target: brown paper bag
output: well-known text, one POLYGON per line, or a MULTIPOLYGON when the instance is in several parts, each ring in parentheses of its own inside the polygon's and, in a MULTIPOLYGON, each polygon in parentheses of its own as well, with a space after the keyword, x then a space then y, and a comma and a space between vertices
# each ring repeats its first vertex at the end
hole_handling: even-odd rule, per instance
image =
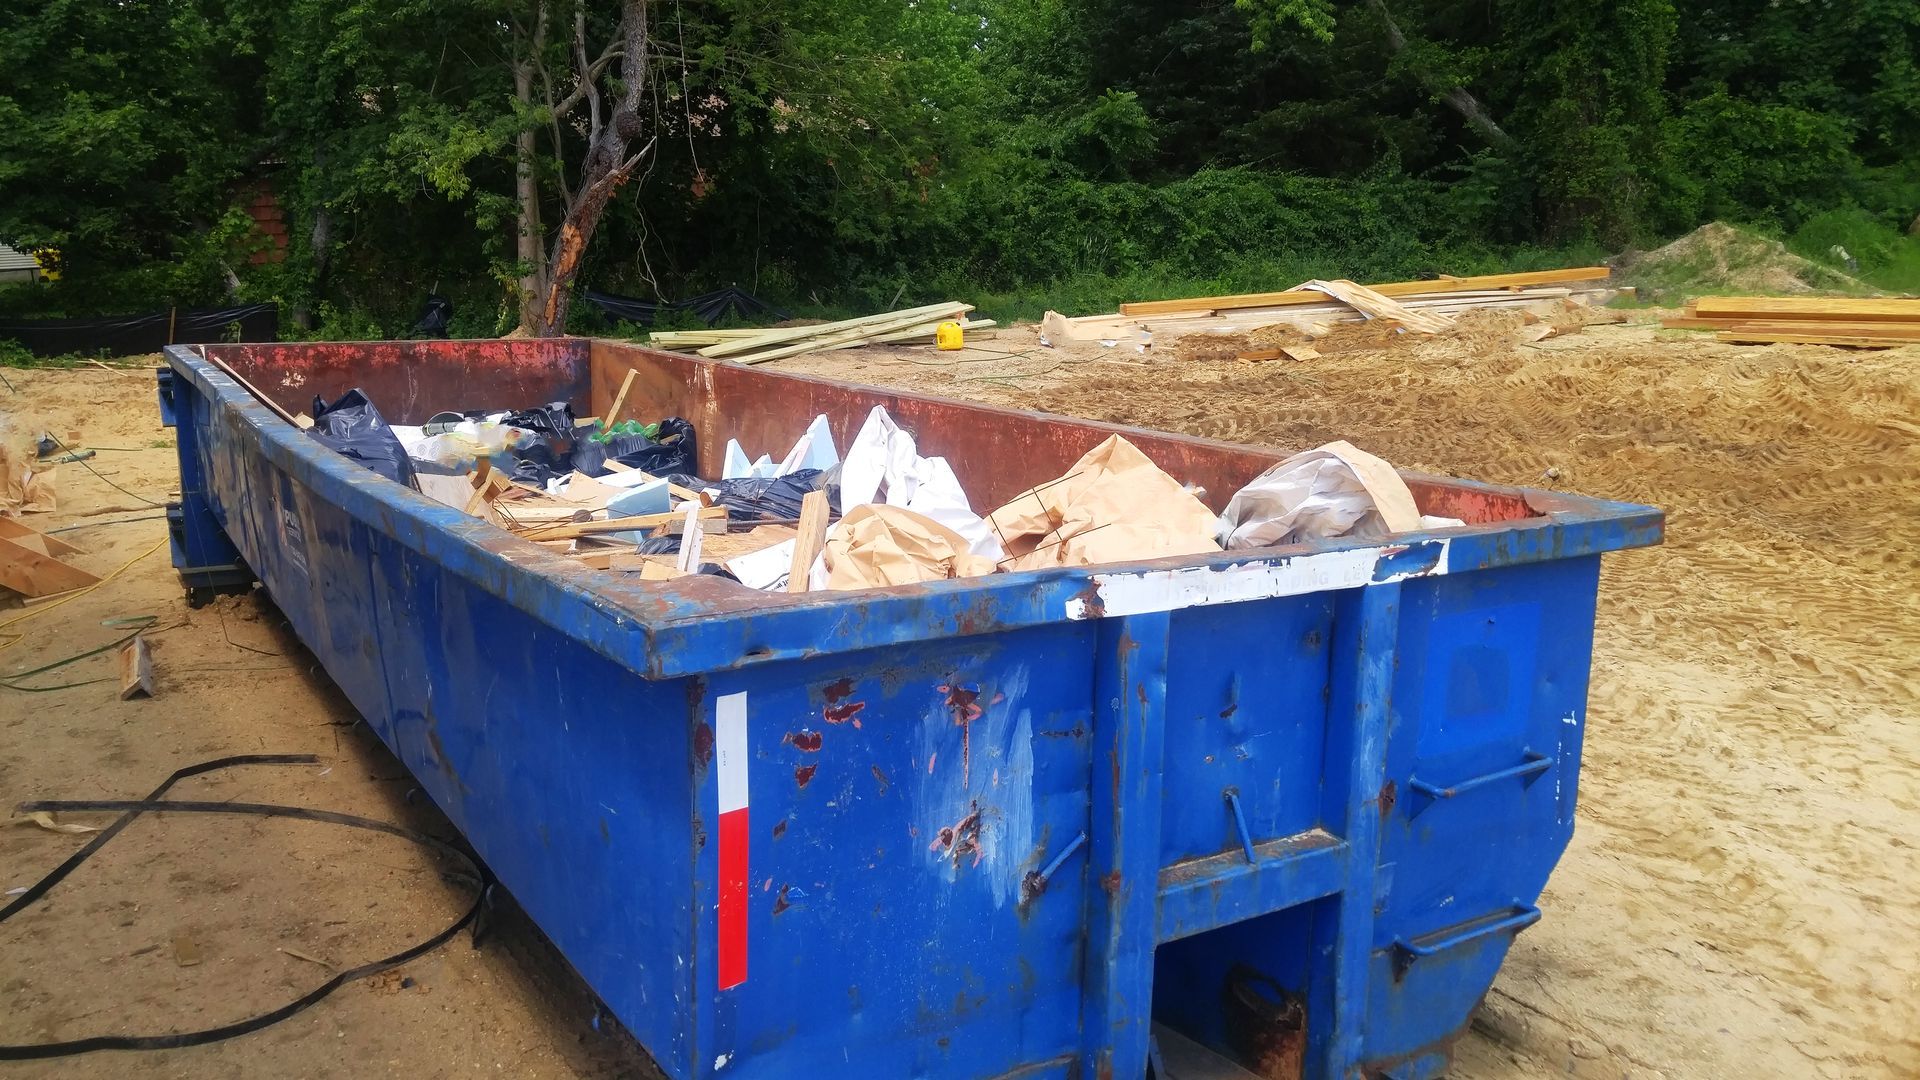
POLYGON ((895 505, 863 504, 848 511, 827 537, 823 554, 828 574, 828 589, 860 589, 991 574, 995 568, 990 560, 969 553, 966 539, 937 521, 895 505))
POLYGON ((1114 435, 1082 457, 1060 480, 1034 488, 1010 501, 991 515, 990 522, 1004 541, 1010 560, 1002 566, 1014 571, 1131 561, 1220 551, 1214 539, 1216 515, 1122 436, 1114 435))

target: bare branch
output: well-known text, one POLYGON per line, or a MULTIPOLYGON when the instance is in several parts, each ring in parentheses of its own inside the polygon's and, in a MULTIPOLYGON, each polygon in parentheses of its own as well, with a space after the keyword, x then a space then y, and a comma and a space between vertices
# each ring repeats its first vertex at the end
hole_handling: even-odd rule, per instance
MULTIPOLYGON (((1468 124, 1494 145, 1509 150, 1516 146, 1515 140, 1492 118, 1473 94, 1461 86, 1444 84, 1423 68, 1414 72, 1420 82, 1462 116, 1468 124)), ((1390 49, 1396 54, 1406 52, 1408 41, 1383 0, 1367 0, 1367 7, 1383 21, 1390 49)))

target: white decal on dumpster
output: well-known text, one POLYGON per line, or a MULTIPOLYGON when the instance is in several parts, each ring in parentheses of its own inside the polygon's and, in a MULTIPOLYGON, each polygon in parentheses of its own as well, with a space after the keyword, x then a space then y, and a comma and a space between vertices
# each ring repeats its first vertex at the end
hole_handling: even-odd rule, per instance
POLYGON ((1082 619, 1139 614, 1323 592, 1447 573, 1450 539, 1438 539, 1407 545, 1394 545, 1302 555, 1270 561, 1256 561, 1225 567, 1193 567, 1132 573, 1093 574, 1094 596, 1069 599, 1064 610, 1067 619, 1082 619))

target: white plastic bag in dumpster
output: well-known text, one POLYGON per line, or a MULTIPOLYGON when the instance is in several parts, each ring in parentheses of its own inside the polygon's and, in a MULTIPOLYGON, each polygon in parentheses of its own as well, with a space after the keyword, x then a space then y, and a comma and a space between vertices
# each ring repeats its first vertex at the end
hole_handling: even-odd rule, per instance
POLYGON ((875 406, 843 457, 840 481, 841 505, 849 515, 856 506, 877 502, 903 507, 939 523, 964 538, 971 553, 998 562, 1005 554, 999 540, 983 518, 973 512, 966 494, 944 457, 919 457, 913 436, 893 422, 883 406, 875 406))
POLYGON ((1404 481, 1388 463, 1341 440, 1293 456, 1269 469, 1233 496, 1219 522, 1219 541, 1228 549, 1256 548, 1312 538, 1365 537, 1462 524, 1454 519, 1422 518, 1404 481))

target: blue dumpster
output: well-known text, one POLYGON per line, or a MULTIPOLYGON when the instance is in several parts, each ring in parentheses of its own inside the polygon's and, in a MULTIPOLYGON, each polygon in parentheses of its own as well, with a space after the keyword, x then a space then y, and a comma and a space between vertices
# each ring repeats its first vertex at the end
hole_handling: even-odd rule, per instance
POLYGON ((1535 902, 1572 832, 1601 553, 1660 541, 1658 510, 1566 495, 1409 475, 1420 509, 1467 525, 1383 542, 1346 540, 1127 565, 1014 574, 857 593, 761 594, 710 576, 658 582, 592 569, 420 496, 325 448, 281 417, 359 385, 394 422, 419 423, 435 411, 570 401, 590 416, 632 375, 632 415, 688 417, 708 476, 726 440, 782 446, 823 413, 841 446, 875 404, 948 459, 978 506, 998 505, 1118 430, 1217 509, 1280 452, 788 375, 598 340, 171 347, 160 375, 162 413, 179 431, 182 500, 174 519, 176 562, 191 590, 256 577, 352 702, 606 1004, 672 1077, 1143 1077, 1162 1026, 1270 1077, 1437 1076, 1517 933, 1542 916, 1535 902))

